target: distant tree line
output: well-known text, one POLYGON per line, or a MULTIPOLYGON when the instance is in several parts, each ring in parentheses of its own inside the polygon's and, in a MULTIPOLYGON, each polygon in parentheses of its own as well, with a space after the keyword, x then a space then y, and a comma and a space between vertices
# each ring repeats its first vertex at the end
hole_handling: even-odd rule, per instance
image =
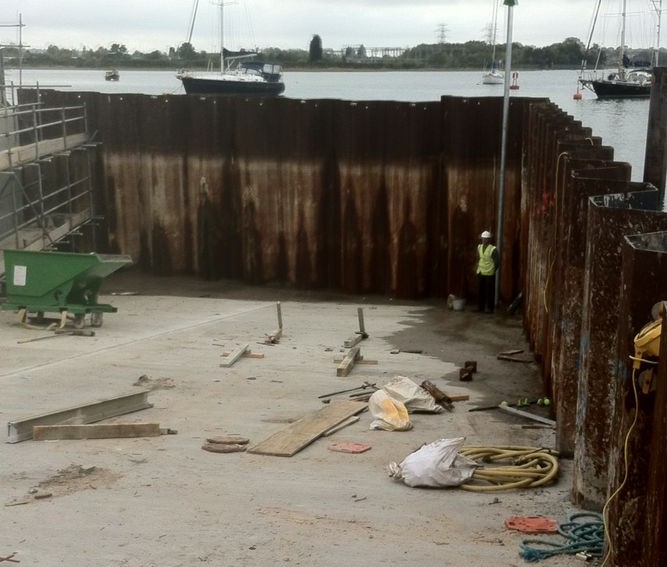
MULTIPOLYGON (((399 54, 372 56, 373 51, 362 46, 350 47, 337 51, 323 48, 322 37, 314 34, 307 49, 292 49, 266 48, 258 56, 263 59, 281 64, 287 68, 336 68, 443 69, 477 69, 491 63, 492 47, 487 41, 471 41, 464 43, 448 43, 426 44, 399 50, 399 54)), ((49 66, 95 68, 179 68, 202 69, 217 66, 219 54, 196 50, 191 43, 184 43, 165 52, 157 50, 146 53, 135 51, 130 53, 125 45, 114 43, 108 48, 72 50, 51 45, 45 50, 25 50, 20 54, 16 47, 5 47, 2 52, 6 66, 16 66, 21 54, 23 67, 42 67, 49 66)), ((599 51, 599 66, 616 66, 617 48, 593 46, 587 54, 584 44, 578 38, 570 37, 562 42, 543 47, 528 46, 515 42, 512 47, 512 66, 517 69, 556 69, 579 68, 583 59, 587 59, 587 68, 593 68, 599 51)), ((628 50, 629 65, 647 64, 652 59, 648 50, 628 50)), ((496 59, 504 59, 505 45, 496 45, 496 59)))

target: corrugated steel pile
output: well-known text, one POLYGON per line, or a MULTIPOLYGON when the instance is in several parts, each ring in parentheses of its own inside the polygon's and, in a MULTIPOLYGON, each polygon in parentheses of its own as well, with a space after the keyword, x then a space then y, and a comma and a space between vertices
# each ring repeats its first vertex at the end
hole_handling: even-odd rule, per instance
MULTIPOLYGON (((43 92, 47 104, 62 103, 69 97, 85 98, 92 130, 98 130, 105 149, 106 194, 102 196, 111 252, 130 253, 141 266, 159 274, 192 273, 208 278, 232 278, 255 283, 278 281, 302 288, 332 288, 354 293, 384 293, 407 298, 476 295, 474 248, 480 231, 495 226, 502 99, 443 97, 441 101, 424 103, 272 100, 170 96, 67 94, 43 92)), ((636 409, 630 385, 632 338, 650 318, 651 307, 667 295, 667 214, 661 210, 658 191, 651 184, 631 182, 629 164, 613 162, 613 151, 589 130, 546 100, 511 98, 500 296, 508 303, 521 290, 525 298, 524 321, 529 341, 541 365, 546 393, 554 397, 559 451, 574 458, 573 501, 599 511, 625 475, 624 442, 636 409)), ((629 442, 628 478, 622 495, 609 504, 614 565, 657 565, 661 562, 637 563, 638 549, 651 549, 652 559, 665 548, 662 526, 666 508, 662 466, 667 436, 664 413, 667 382, 663 360, 657 392, 640 395, 637 425, 629 442)))

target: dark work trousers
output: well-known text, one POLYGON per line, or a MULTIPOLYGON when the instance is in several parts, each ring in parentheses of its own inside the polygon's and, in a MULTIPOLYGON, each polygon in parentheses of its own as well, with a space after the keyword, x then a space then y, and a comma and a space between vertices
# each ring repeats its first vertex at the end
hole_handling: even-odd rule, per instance
POLYGON ((488 276, 479 274, 478 277, 479 284, 478 301, 478 305, 479 311, 483 311, 492 313, 494 311, 495 295, 495 274, 488 276))

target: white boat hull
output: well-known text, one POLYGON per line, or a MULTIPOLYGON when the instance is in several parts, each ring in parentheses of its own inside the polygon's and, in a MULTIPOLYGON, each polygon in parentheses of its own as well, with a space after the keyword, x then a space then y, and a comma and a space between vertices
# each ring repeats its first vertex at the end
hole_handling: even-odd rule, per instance
POLYGON ((503 84, 505 78, 503 73, 496 71, 492 71, 490 72, 483 73, 482 78, 482 84, 503 84))

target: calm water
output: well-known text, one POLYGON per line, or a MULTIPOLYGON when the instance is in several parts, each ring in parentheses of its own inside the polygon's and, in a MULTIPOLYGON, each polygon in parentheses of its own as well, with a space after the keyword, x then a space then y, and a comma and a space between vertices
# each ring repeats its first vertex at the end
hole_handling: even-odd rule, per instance
MULTIPOLYGON (((286 97, 302 99, 333 98, 359 100, 436 101, 443 95, 468 96, 502 96, 503 85, 481 85, 481 72, 423 72, 419 71, 387 72, 287 72, 284 76, 286 97)), ((593 134, 602 138, 604 144, 615 147, 615 160, 629 162, 632 166, 632 180, 642 180, 649 100, 597 100, 591 92, 584 91, 582 101, 573 100, 577 82, 577 71, 523 71, 518 76, 519 91, 512 91, 512 96, 548 98, 586 126, 592 128, 593 134)), ((168 94, 185 94, 173 71, 138 71, 122 70, 119 82, 106 82, 103 70, 23 70, 23 84, 38 84, 43 88, 121 93, 168 94)), ((17 70, 9 70, 5 81, 17 84, 19 79, 17 70)))

